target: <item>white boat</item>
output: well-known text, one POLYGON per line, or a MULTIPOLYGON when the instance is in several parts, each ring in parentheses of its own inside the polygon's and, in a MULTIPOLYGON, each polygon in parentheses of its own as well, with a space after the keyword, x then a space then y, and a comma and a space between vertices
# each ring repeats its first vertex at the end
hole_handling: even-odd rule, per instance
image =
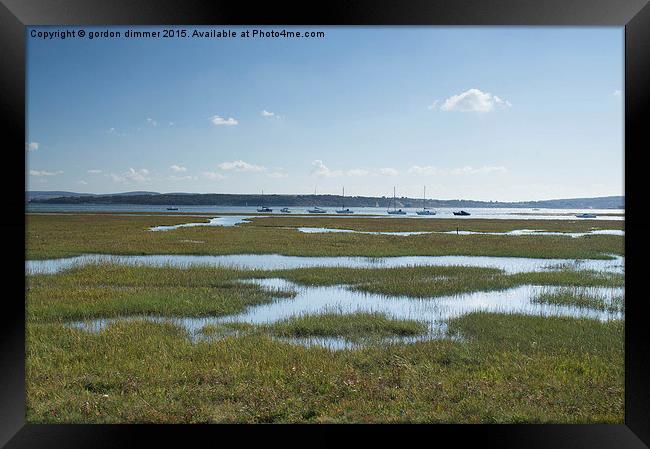
POLYGON ((590 213, 584 213, 580 214, 577 214, 576 217, 579 218, 596 218, 597 216, 596 214, 590 213))
POLYGON ((287 207, 280 209, 281 214, 282 213, 291 213, 291 210, 287 207))
POLYGON ((316 206, 312 209, 308 209, 308 213, 318 214, 327 212, 328 211, 317 206, 316 206))
MULTIPOLYGON (((344 204, 343 203, 341 209, 336 210, 336 213, 339 214, 352 214, 355 212, 348 208, 344 208, 344 204)), ((342 193, 343 199, 345 196, 345 191, 343 186, 343 195, 342 193)))
MULTIPOLYGON (((317 206, 314 206, 312 209, 308 209, 307 212, 313 214, 319 214, 326 213, 327 211, 317 206)), ((315 186, 314 192, 314 196, 316 196, 317 195, 316 188, 315 186)))
POLYGON ((435 213, 437 212, 429 210, 425 207, 426 195, 426 186, 424 186, 423 199, 423 209, 420 211, 416 211, 417 216, 418 215, 425 216, 429 216, 437 214, 435 213))
POLYGON ((388 214, 393 215, 404 215, 407 213, 401 209, 397 209, 396 204, 396 191, 394 186, 393 210, 390 210, 390 205, 389 203, 389 208, 387 211, 388 214))
MULTIPOLYGON (((272 212, 272 209, 262 205, 261 205, 257 207, 257 212, 267 213, 272 212)), ((264 194, 263 190, 262 189, 262 198, 264 194)), ((262 202, 263 204, 263 199, 262 202)))

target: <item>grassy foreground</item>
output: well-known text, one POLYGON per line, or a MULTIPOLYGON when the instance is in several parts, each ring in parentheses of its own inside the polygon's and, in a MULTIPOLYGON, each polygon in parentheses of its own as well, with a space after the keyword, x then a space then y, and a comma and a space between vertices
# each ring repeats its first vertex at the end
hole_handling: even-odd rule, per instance
POLYGON ((591 226, 619 229, 624 225, 619 221, 489 220, 348 218, 272 217, 254 219, 251 223, 233 227, 192 227, 162 232, 152 232, 148 229, 153 226, 196 222, 203 219, 189 216, 137 216, 75 214, 49 215, 27 214, 27 259, 36 259, 65 257, 88 253, 119 254, 229 254, 272 253, 302 256, 334 256, 351 255, 372 257, 418 255, 478 255, 553 258, 606 258, 605 254, 624 254, 624 236, 594 235, 577 238, 562 236, 521 236, 432 234, 409 236, 373 235, 344 233, 306 234, 289 228, 297 226, 323 226, 365 230, 455 230, 456 228, 478 230, 507 230, 529 228, 552 230, 588 230, 591 226))
POLYGON ((436 341, 335 352, 274 341, 259 335, 227 338, 211 342, 192 343, 184 331, 170 324, 145 322, 115 323, 99 334, 90 334, 58 324, 30 324, 27 329, 27 388, 28 422, 36 423, 67 422, 116 423, 121 422, 197 423, 206 422, 441 422, 464 423, 516 422, 623 423, 623 322, 602 323, 597 321, 508 315, 471 314, 449 323, 453 330, 466 338, 464 342, 436 341))

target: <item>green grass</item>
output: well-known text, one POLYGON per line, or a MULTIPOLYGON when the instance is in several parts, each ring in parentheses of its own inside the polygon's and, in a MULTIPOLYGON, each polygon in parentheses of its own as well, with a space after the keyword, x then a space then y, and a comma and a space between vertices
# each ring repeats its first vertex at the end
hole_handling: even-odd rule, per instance
MULTIPOLYGON (((474 313, 450 321, 449 330, 460 339, 371 346, 336 352, 317 347, 308 348, 274 339, 273 335, 337 335, 352 339, 414 331, 419 323, 394 321, 382 316, 305 316, 264 327, 228 322, 204 330, 224 338, 193 341, 184 329, 170 323, 141 320, 113 322, 97 334, 66 326, 64 321, 129 315, 214 316, 231 315, 279 296, 291 298, 293 291, 272 291, 236 280, 263 277, 282 277, 304 285, 350 284, 353 288, 392 295, 435 296, 479 290, 501 289, 526 284, 578 287, 623 286, 623 275, 577 271, 560 267, 559 271, 507 275, 500 270, 468 267, 412 267, 388 269, 315 268, 291 270, 261 271, 194 267, 190 269, 141 267, 100 264, 77 268, 55 275, 26 276, 26 374, 28 422, 37 423, 138 423, 282 422, 623 423, 623 322, 474 313)), ((607 253, 623 254, 623 236, 591 236, 583 238, 431 235, 407 237, 342 234, 302 234, 283 226, 325 226, 326 217, 310 218, 286 217, 291 223, 268 217, 234 228, 202 227, 166 232, 148 232, 149 226, 197 221, 196 217, 89 215, 27 215, 27 258, 48 258, 90 253, 123 254, 191 254, 276 253, 295 255, 358 255, 371 256, 463 254, 476 255, 579 258, 602 258, 607 253)), ((478 230, 540 229, 578 231, 580 226, 621 227, 623 222, 547 221, 538 225, 531 221, 358 219, 339 222, 343 228, 370 230, 417 230, 410 226, 453 227, 457 221, 478 230)))
POLYGON ((623 339, 624 323, 621 319, 606 322, 590 319, 579 319, 567 317, 544 317, 515 314, 496 314, 485 312, 473 312, 454 319, 450 320, 448 330, 453 335, 460 336, 472 342, 480 342, 482 347, 507 351, 515 350, 529 355, 540 352, 551 354, 563 354, 574 353, 589 356, 599 355, 618 363, 623 354, 623 339))
POLYGON ((309 337, 342 337, 348 340, 374 339, 393 336, 413 336, 425 334, 428 329, 425 323, 412 320, 393 319, 381 313, 368 313, 359 312, 351 314, 325 313, 313 315, 304 315, 293 317, 270 324, 262 326, 262 330, 266 331, 273 335, 281 337, 294 337, 298 338, 309 337))
POLYGON ((247 307, 271 302, 274 297, 292 297, 294 292, 271 290, 254 285, 235 282, 241 273, 233 270, 195 267, 186 269, 172 268, 132 267, 110 264, 97 264, 74 269, 57 275, 39 275, 27 277, 27 320, 34 321, 77 320, 95 318, 137 315, 188 316, 219 316, 243 312, 247 307))
POLYGON ((623 326, 621 322, 602 323, 597 321, 483 314, 473 314, 451 321, 451 328, 465 336, 465 341, 433 341, 404 345, 375 346, 356 350, 331 351, 275 341, 261 335, 231 337, 209 342, 192 343, 185 331, 170 324, 143 322, 115 323, 96 335, 56 324, 32 323, 27 327, 27 352, 26 373, 28 422, 143 423, 272 422, 421 422, 476 423, 548 422, 555 423, 623 423, 623 326))
POLYGON ((391 218, 332 217, 268 216, 270 217, 252 219, 246 226, 273 227, 309 227, 356 230, 361 231, 430 231, 441 232, 461 230, 470 231, 493 232, 506 232, 519 229, 525 229, 542 230, 556 232, 589 232, 592 228, 601 229, 623 229, 625 222, 618 220, 592 220, 578 219, 572 220, 560 219, 556 220, 516 219, 479 219, 473 218, 453 219, 435 219, 391 218))
POLYGON ((612 312, 620 312, 624 311, 624 297, 621 295, 612 297, 610 302, 607 296, 590 291, 588 288, 572 288, 566 287, 561 289, 553 291, 544 291, 532 299, 532 302, 541 304, 562 305, 567 305, 585 308, 589 308, 612 312))
POLYGON ((304 285, 333 285, 346 284, 357 290, 394 296, 432 297, 481 291, 502 290, 523 285, 544 285, 622 287, 624 283, 624 276, 620 274, 593 271, 563 270, 541 272, 521 273, 506 275, 502 270, 490 268, 455 266, 433 266, 429 267, 403 267, 382 269, 362 268, 357 269, 330 267, 326 268, 310 268, 261 272, 255 274, 259 277, 280 277, 304 285))
POLYGON ((549 230, 584 230, 592 226, 621 228, 622 222, 607 221, 589 222, 590 221, 545 220, 541 223, 529 220, 432 220, 360 218, 353 219, 282 217, 255 218, 252 223, 233 227, 193 227, 161 232, 147 231, 152 226, 195 222, 201 218, 177 216, 136 216, 67 214, 61 215, 43 215, 27 214, 27 259, 67 257, 87 253, 116 254, 256 254, 272 253, 303 256, 336 256, 351 255, 372 257, 418 255, 478 255, 549 258, 607 258, 606 254, 624 254, 624 236, 595 235, 578 238, 562 236, 523 236, 426 234, 406 237, 400 236, 332 233, 326 234, 307 234, 285 228, 293 226, 325 226, 372 230, 451 230, 460 225, 462 229, 487 230, 508 230, 534 227, 549 230))
POLYGON ((35 321, 77 320, 135 315, 182 316, 219 316, 240 313, 248 307, 270 302, 275 297, 292 297, 295 292, 271 290, 252 284, 237 282, 241 279, 279 277, 304 285, 332 285, 347 284, 358 290, 396 296, 431 297, 479 291, 498 290, 529 284, 543 285, 623 287, 623 275, 583 271, 564 271, 507 275, 498 269, 470 267, 413 267, 382 269, 313 268, 270 271, 229 269, 209 267, 196 267, 188 268, 125 266, 116 264, 102 263, 77 268, 54 275, 39 275, 27 276, 27 320, 35 321))

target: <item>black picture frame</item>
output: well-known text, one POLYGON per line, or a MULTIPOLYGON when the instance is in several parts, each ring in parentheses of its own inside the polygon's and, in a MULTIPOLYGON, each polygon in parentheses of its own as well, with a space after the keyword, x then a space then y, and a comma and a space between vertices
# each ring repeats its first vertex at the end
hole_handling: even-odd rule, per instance
MULTIPOLYGON (((409 427, 399 426, 352 426, 366 436, 382 437, 404 430, 413 439, 413 431, 432 441, 452 441, 457 448, 471 442, 480 446, 506 448, 641 448, 650 446, 650 359, 649 355, 650 327, 644 321, 646 296, 639 282, 643 274, 649 221, 645 216, 645 176, 644 151, 650 148, 645 119, 650 105, 650 7, 647 0, 421 0, 406 2, 387 0, 333 0, 311 3, 227 1, 119 0, 106 1, 92 0, 0 0, 0 110, 2 117, 5 161, 9 156, 9 174, 2 177, 4 219, 0 221, 5 237, 3 244, 7 257, 3 274, 6 284, 11 286, 4 298, 0 342, 0 444, 9 447, 123 447, 157 442, 166 446, 179 442, 189 446, 188 438, 210 437, 215 445, 224 438, 224 432, 248 432, 243 426, 61 425, 25 424, 25 308, 20 296, 25 294, 25 285, 18 282, 24 275, 25 199, 18 186, 25 173, 25 159, 18 149, 25 143, 25 123, 26 25, 131 25, 176 24, 217 25, 419 25, 625 26, 625 233, 626 275, 625 374, 625 425, 444 425, 409 427)), ((320 435, 320 444, 326 442, 325 430, 350 426, 299 426, 320 435)), ((287 426, 257 426, 256 431, 271 436, 287 426)))

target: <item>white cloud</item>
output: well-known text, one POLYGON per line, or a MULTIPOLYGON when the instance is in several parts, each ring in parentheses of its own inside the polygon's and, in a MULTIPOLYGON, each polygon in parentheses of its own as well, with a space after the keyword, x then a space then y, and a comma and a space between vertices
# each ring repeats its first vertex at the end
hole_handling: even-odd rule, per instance
POLYGON ((186 167, 174 164, 170 166, 170 169, 174 172, 178 173, 187 171, 187 169, 186 167))
POLYGON ((322 160, 314 160, 312 163, 311 175, 322 177, 333 177, 340 176, 344 173, 340 170, 331 170, 326 166, 324 164, 322 160))
POLYGON ((428 107, 427 105, 427 109, 431 110, 435 109, 439 101, 438 100, 434 100, 428 107))
POLYGON ((213 172, 206 171, 202 172, 202 176, 208 179, 213 180, 221 180, 225 178, 226 177, 222 174, 217 172, 213 172))
POLYGON ((506 173, 507 169, 502 166, 484 166, 476 168, 470 166, 466 166, 461 168, 453 169, 449 172, 453 175, 467 175, 476 174, 499 173, 506 173))
POLYGON ((622 91, 619 89, 617 89, 613 91, 613 95, 617 97, 621 97, 622 95, 622 91))
POLYGON ((511 103, 498 97, 498 96, 487 93, 475 88, 473 88, 456 95, 454 95, 445 100, 440 107, 441 110, 446 111, 475 112, 488 112, 492 111, 497 107, 510 107, 511 103))
POLYGON ((415 165, 408 169, 408 173, 412 174, 421 175, 431 175, 440 174, 440 170, 437 168, 433 166, 421 166, 415 165))
POLYGON ((157 121, 155 121, 155 120, 151 118, 147 118, 147 122, 151 125, 155 127, 156 126, 158 125, 157 121))
POLYGON ((462 175, 483 174, 499 172, 500 173, 506 173, 507 169, 502 166, 485 166, 479 167, 465 166, 460 168, 448 169, 443 169, 433 166, 421 166, 415 165, 408 169, 408 173, 419 175, 462 175))
POLYGON ((144 183, 150 181, 149 174, 149 170, 144 168, 140 169, 129 168, 127 171, 121 174, 117 174, 111 173, 110 176, 114 182, 129 182, 144 183))
POLYGON ((381 168, 380 167, 379 172, 381 175, 390 176, 395 176, 399 174, 399 173, 396 169, 392 168, 381 168))
POLYGON ((248 163, 242 160, 235 160, 237 161, 223 162, 217 165, 218 168, 225 171, 248 172, 260 172, 265 170, 265 167, 248 163))
POLYGON ((238 125, 238 121, 235 119, 231 117, 227 119, 225 119, 217 115, 213 115, 215 116, 210 117, 210 121, 216 126, 231 126, 238 125))
POLYGON ((28 151, 33 151, 38 150, 39 146, 39 143, 37 142, 26 142, 25 145, 25 150, 28 151))
POLYGON ((32 176, 38 177, 51 176, 55 176, 63 174, 63 171, 56 171, 54 172, 42 170, 29 170, 29 175, 32 176))
POLYGON ((98 174, 102 173, 102 170, 96 169, 91 169, 86 171, 88 172, 86 173, 93 174, 98 174))
POLYGON ((369 171, 364 169, 351 169, 346 172, 346 174, 349 176, 365 176, 369 174, 369 171))
POLYGON ((332 177, 347 176, 352 177, 375 176, 379 175, 388 176, 395 176, 399 174, 397 170, 393 168, 368 169, 362 168, 356 168, 345 170, 333 170, 326 166, 322 160, 314 160, 312 163, 311 175, 321 177, 332 177))
POLYGON ((262 110, 261 113, 262 116, 265 117, 274 117, 275 115, 275 113, 270 111, 262 110))

